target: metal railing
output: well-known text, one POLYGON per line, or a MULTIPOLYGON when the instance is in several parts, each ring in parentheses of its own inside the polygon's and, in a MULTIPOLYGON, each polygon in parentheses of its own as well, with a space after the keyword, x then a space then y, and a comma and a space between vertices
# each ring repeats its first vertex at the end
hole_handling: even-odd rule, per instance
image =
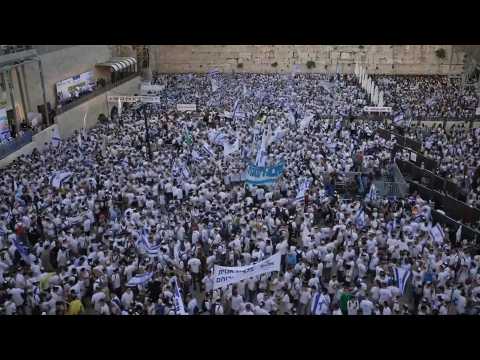
POLYGON ((32 142, 33 136, 33 132, 31 131, 27 131, 21 135, 9 141, 4 143, 0 143, 0 159, 2 159, 14 152, 17 151, 24 146, 32 142))
POLYGON ((114 88, 120 85, 133 79, 138 76, 140 76, 140 72, 135 72, 113 83, 107 81, 105 86, 97 87, 94 91, 79 98, 65 105, 60 106, 57 104, 56 111, 57 115, 65 112, 102 94, 109 91, 114 88))

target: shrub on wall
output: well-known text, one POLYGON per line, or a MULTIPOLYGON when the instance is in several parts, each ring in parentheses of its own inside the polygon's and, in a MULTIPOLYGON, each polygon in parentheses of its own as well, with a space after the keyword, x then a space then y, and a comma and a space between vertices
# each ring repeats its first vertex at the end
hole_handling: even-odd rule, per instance
POLYGON ((276 67, 278 66, 278 63, 276 62, 272 63, 271 66, 275 68, 276 67))
POLYGON ((237 66, 237 68, 241 69, 242 67, 243 69, 243 63, 238 63, 237 66))
POLYGON ((359 45, 359 49, 364 49, 364 46, 363 45, 359 45))
POLYGON ((310 60, 310 61, 307 62, 306 65, 308 69, 316 68, 314 67, 316 66, 315 62, 310 60))
POLYGON ((446 53, 445 49, 441 48, 435 51, 436 56, 440 59, 444 59, 446 57, 446 53))

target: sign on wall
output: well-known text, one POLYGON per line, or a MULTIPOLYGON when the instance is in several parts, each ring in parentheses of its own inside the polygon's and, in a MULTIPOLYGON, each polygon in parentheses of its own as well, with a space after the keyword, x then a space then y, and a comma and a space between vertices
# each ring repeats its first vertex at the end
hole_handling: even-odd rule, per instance
POLYGON ((96 82, 94 78, 94 71, 89 71, 83 73, 61 81, 56 83, 56 90, 58 101, 62 104, 69 101, 71 98, 75 98, 79 94, 87 92, 92 92, 96 86, 96 82))
POLYGON ((11 137, 9 125, 7 115, 7 111, 6 106, 0 105, 0 142, 6 141, 10 139, 11 137))

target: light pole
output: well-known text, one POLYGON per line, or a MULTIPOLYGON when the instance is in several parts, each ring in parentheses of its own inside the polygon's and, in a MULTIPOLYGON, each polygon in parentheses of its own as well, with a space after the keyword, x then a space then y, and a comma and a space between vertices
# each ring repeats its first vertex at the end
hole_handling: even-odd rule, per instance
POLYGON ((151 162, 153 157, 152 154, 150 141, 149 130, 149 125, 146 113, 145 106, 142 107, 145 124, 145 138, 149 159, 151 162))

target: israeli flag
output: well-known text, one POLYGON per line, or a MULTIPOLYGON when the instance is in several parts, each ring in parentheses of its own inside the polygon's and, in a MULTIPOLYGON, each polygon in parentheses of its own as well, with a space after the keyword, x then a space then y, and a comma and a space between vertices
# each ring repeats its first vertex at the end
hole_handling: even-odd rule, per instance
POLYGON ((59 189, 64 183, 70 179, 73 174, 72 172, 54 172, 50 178, 50 183, 54 188, 59 189))
POLYGON ((457 242, 460 242, 462 237, 462 230, 463 226, 461 225, 460 225, 456 233, 456 238, 457 242))
POLYGON ((197 162, 199 162, 203 160, 204 159, 196 150, 192 150, 191 156, 192 154, 192 159, 197 162))
POLYGON ((408 268, 402 267, 396 267, 394 271, 394 275, 395 281, 403 296, 406 286, 407 282, 411 274, 411 272, 408 268))
POLYGON ((220 70, 219 72, 218 68, 213 68, 209 70, 208 71, 208 75, 211 76, 220 74, 220 70))
POLYGON ((402 113, 394 117, 393 122, 395 125, 400 126, 403 124, 404 116, 404 114, 402 113))
POLYGON ((366 196, 366 200, 371 202, 379 200, 378 199, 378 192, 376 188, 375 184, 372 183, 369 191, 366 196))
POLYGON ((443 230, 441 225, 438 223, 430 229, 429 233, 433 241, 437 243, 443 243, 445 238, 445 234, 443 230))
POLYGON ((309 188, 311 183, 312 182, 308 179, 305 179, 300 185, 297 191, 297 196, 296 194, 295 202, 299 203, 305 201, 305 194, 309 188))
POLYGON ((227 142, 224 143, 224 156, 229 156, 229 155, 234 153, 239 150, 240 144, 240 142, 238 138, 237 138, 233 145, 227 142))
POLYGON ((139 240, 137 240, 136 245, 137 249, 142 252, 142 251, 146 253, 147 255, 151 257, 158 256, 160 252, 161 245, 151 245, 148 240, 148 229, 145 227, 143 230, 139 240))
POLYGON ((246 97, 247 95, 248 94, 246 85, 244 83, 243 88, 243 96, 246 97))
POLYGON ((153 275, 152 271, 148 273, 142 274, 133 276, 128 282, 127 285, 129 287, 135 287, 137 286, 146 284, 149 280, 150 281, 153 275))
POLYGON ((13 238, 13 242, 16 248, 26 263, 30 264, 31 262, 30 256, 29 255, 29 251, 28 247, 24 245, 21 241, 17 239, 17 235, 13 238))
POLYGON ((218 89, 218 84, 216 80, 217 79, 211 79, 211 82, 212 92, 216 92, 218 89))
POLYGON ((300 125, 300 129, 302 130, 308 127, 310 123, 314 116, 313 114, 308 114, 301 120, 300 125))
POLYGON ((181 169, 183 177, 187 179, 190 178, 190 172, 186 165, 183 162, 181 168, 181 169))
POLYGON ((365 213, 363 208, 359 209, 354 219, 355 224, 358 230, 362 229, 366 226, 365 213))
POLYGON ((265 145, 262 143, 257 152, 257 154, 255 164, 258 167, 265 167, 267 162, 268 155, 265 145))
POLYGON ((58 126, 55 126, 53 130, 52 129, 53 133, 51 140, 51 144, 56 147, 60 144, 62 140, 61 140, 58 128, 58 126))
POLYGON ((174 307, 175 315, 188 315, 188 314, 185 310, 185 309, 181 293, 177 282, 177 278, 173 276, 172 283, 172 284, 174 292, 174 307))
POLYGON ((200 151, 208 157, 214 156, 214 152, 213 151, 209 146, 208 144, 204 142, 200 148, 200 151))

